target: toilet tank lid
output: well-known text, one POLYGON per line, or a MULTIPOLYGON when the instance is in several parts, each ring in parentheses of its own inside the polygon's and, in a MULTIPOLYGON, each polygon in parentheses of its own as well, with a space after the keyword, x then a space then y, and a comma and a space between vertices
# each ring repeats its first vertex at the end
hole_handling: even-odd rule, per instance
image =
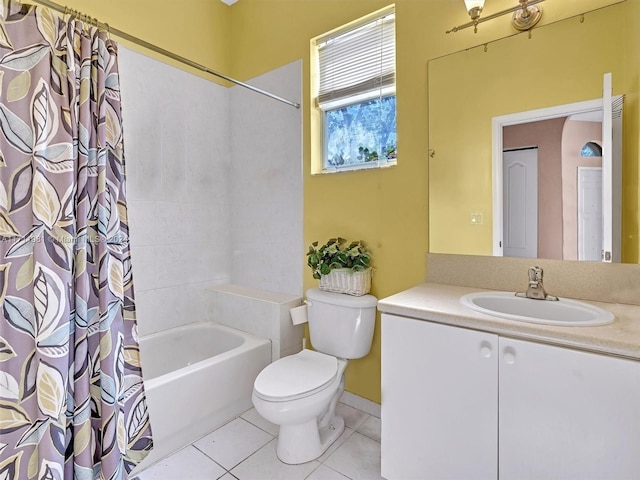
POLYGON ((312 288, 305 293, 308 300, 321 302, 329 304, 354 308, 369 308, 377 306, 377 298, 371 295, 356 296, 340 293, 330 292, 321 290, 318 288, 312 288))

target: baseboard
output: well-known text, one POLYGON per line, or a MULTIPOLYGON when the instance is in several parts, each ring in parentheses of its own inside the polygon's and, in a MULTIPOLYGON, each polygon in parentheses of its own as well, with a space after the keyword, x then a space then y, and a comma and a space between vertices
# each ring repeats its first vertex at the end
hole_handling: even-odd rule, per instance
POLYGON ((381 416, 381 405, 365 398, 346 391, 345 391, 340 398, 340 402, 352 407, 360 410, 375 417, 380 418, 381 416))

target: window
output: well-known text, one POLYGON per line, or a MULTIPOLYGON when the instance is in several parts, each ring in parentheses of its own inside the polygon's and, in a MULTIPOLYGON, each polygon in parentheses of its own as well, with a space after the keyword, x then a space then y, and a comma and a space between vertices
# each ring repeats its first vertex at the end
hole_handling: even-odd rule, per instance
POLYGON ((596 143, 590 141, 585 144, 582 148, 580 154, 581 157, 602 157, 602 147, 596 143))
POLYGON ((318 39, 314 42, 317 60, 316 106, 319 110, 322 145, 322 172, 328 172, 394 165, 396 161, 395 33, 395 13, 387 8, 385 12, 318 39))

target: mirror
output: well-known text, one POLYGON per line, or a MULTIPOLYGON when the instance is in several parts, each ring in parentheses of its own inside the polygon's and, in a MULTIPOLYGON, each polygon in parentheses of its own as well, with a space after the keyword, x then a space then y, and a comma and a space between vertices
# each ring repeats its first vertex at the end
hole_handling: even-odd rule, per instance
MULTIPOLYGON (((501 254, 504 224, 493 220, 501 214, 509 216, 507 199, 502 209, 495 213, 493 151, 495 119, 517 117, 522 112, 541 111, 565 105, 596 101, 603 96, 603 73, 612 72, 614 94, 622 95, 625 76, 624 34, 624 4, 617 4, 588 14, 583 18, 571 18, 534 29, 530 36, 526 33, 500 40, 481 46, 432 60, 428 62, 429 92, 429 251, 435 253, 486 255, 501 254)), ((542 246, 534 255, 539 258, 554 258, 595 260, 593 253, 581 254, 579 229, 576 222, 567 224, 567 217, 576 217, 577 191, 575 180, 569 193, 558 193, 555 200, 550 201, 546 192, 564 183, 561 165, 539 167, 539 191, 547 203, 539 201, 537 244, 542 246), (561 235, 561 240, 551 238, 553 229, 544 226, 551 221, 556 222, 555 235, 561 235), (565 213, 570 203, 574 203, 572 213, 565 213)), ((585 138, 601 145, 601 140, 593 130, 598 120, 590 117, 567 117, 547 121, 547 137, 553 136, 548 129, 577 125, 589 127, 585 138)), ((517 145, 507 139, 519 134, 506 130, 515 128, 506 126, 499 132, 502 148, 519 150, 523 147, 542 147, 544 140, 529 139, 517 145)), ((598 166, 592 159, 580 164, 586 185, 593 174, 588 167, 598 166)), ((521 131, 545 130, 539 125, 518 125, 521 131)), ((519 218, 519 211, 516 205, 512 217, 519 218)), ((575 164, 569 176, 579 174, 575 164)), ((550 157, 560 157, 560 153, 552 153, 550 157)))

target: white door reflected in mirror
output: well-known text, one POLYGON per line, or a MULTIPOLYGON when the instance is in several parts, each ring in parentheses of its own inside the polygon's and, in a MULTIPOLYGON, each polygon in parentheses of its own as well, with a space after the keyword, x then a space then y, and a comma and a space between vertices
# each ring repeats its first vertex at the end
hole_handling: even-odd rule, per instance
POLYGON ((504 150, 503 155, 503 189, 504 207, 503 211, 504 223, 503 233, 504 237, 504 255, 513 257, 530 258, 538 258, 538 147, 513 150, 504 150))

